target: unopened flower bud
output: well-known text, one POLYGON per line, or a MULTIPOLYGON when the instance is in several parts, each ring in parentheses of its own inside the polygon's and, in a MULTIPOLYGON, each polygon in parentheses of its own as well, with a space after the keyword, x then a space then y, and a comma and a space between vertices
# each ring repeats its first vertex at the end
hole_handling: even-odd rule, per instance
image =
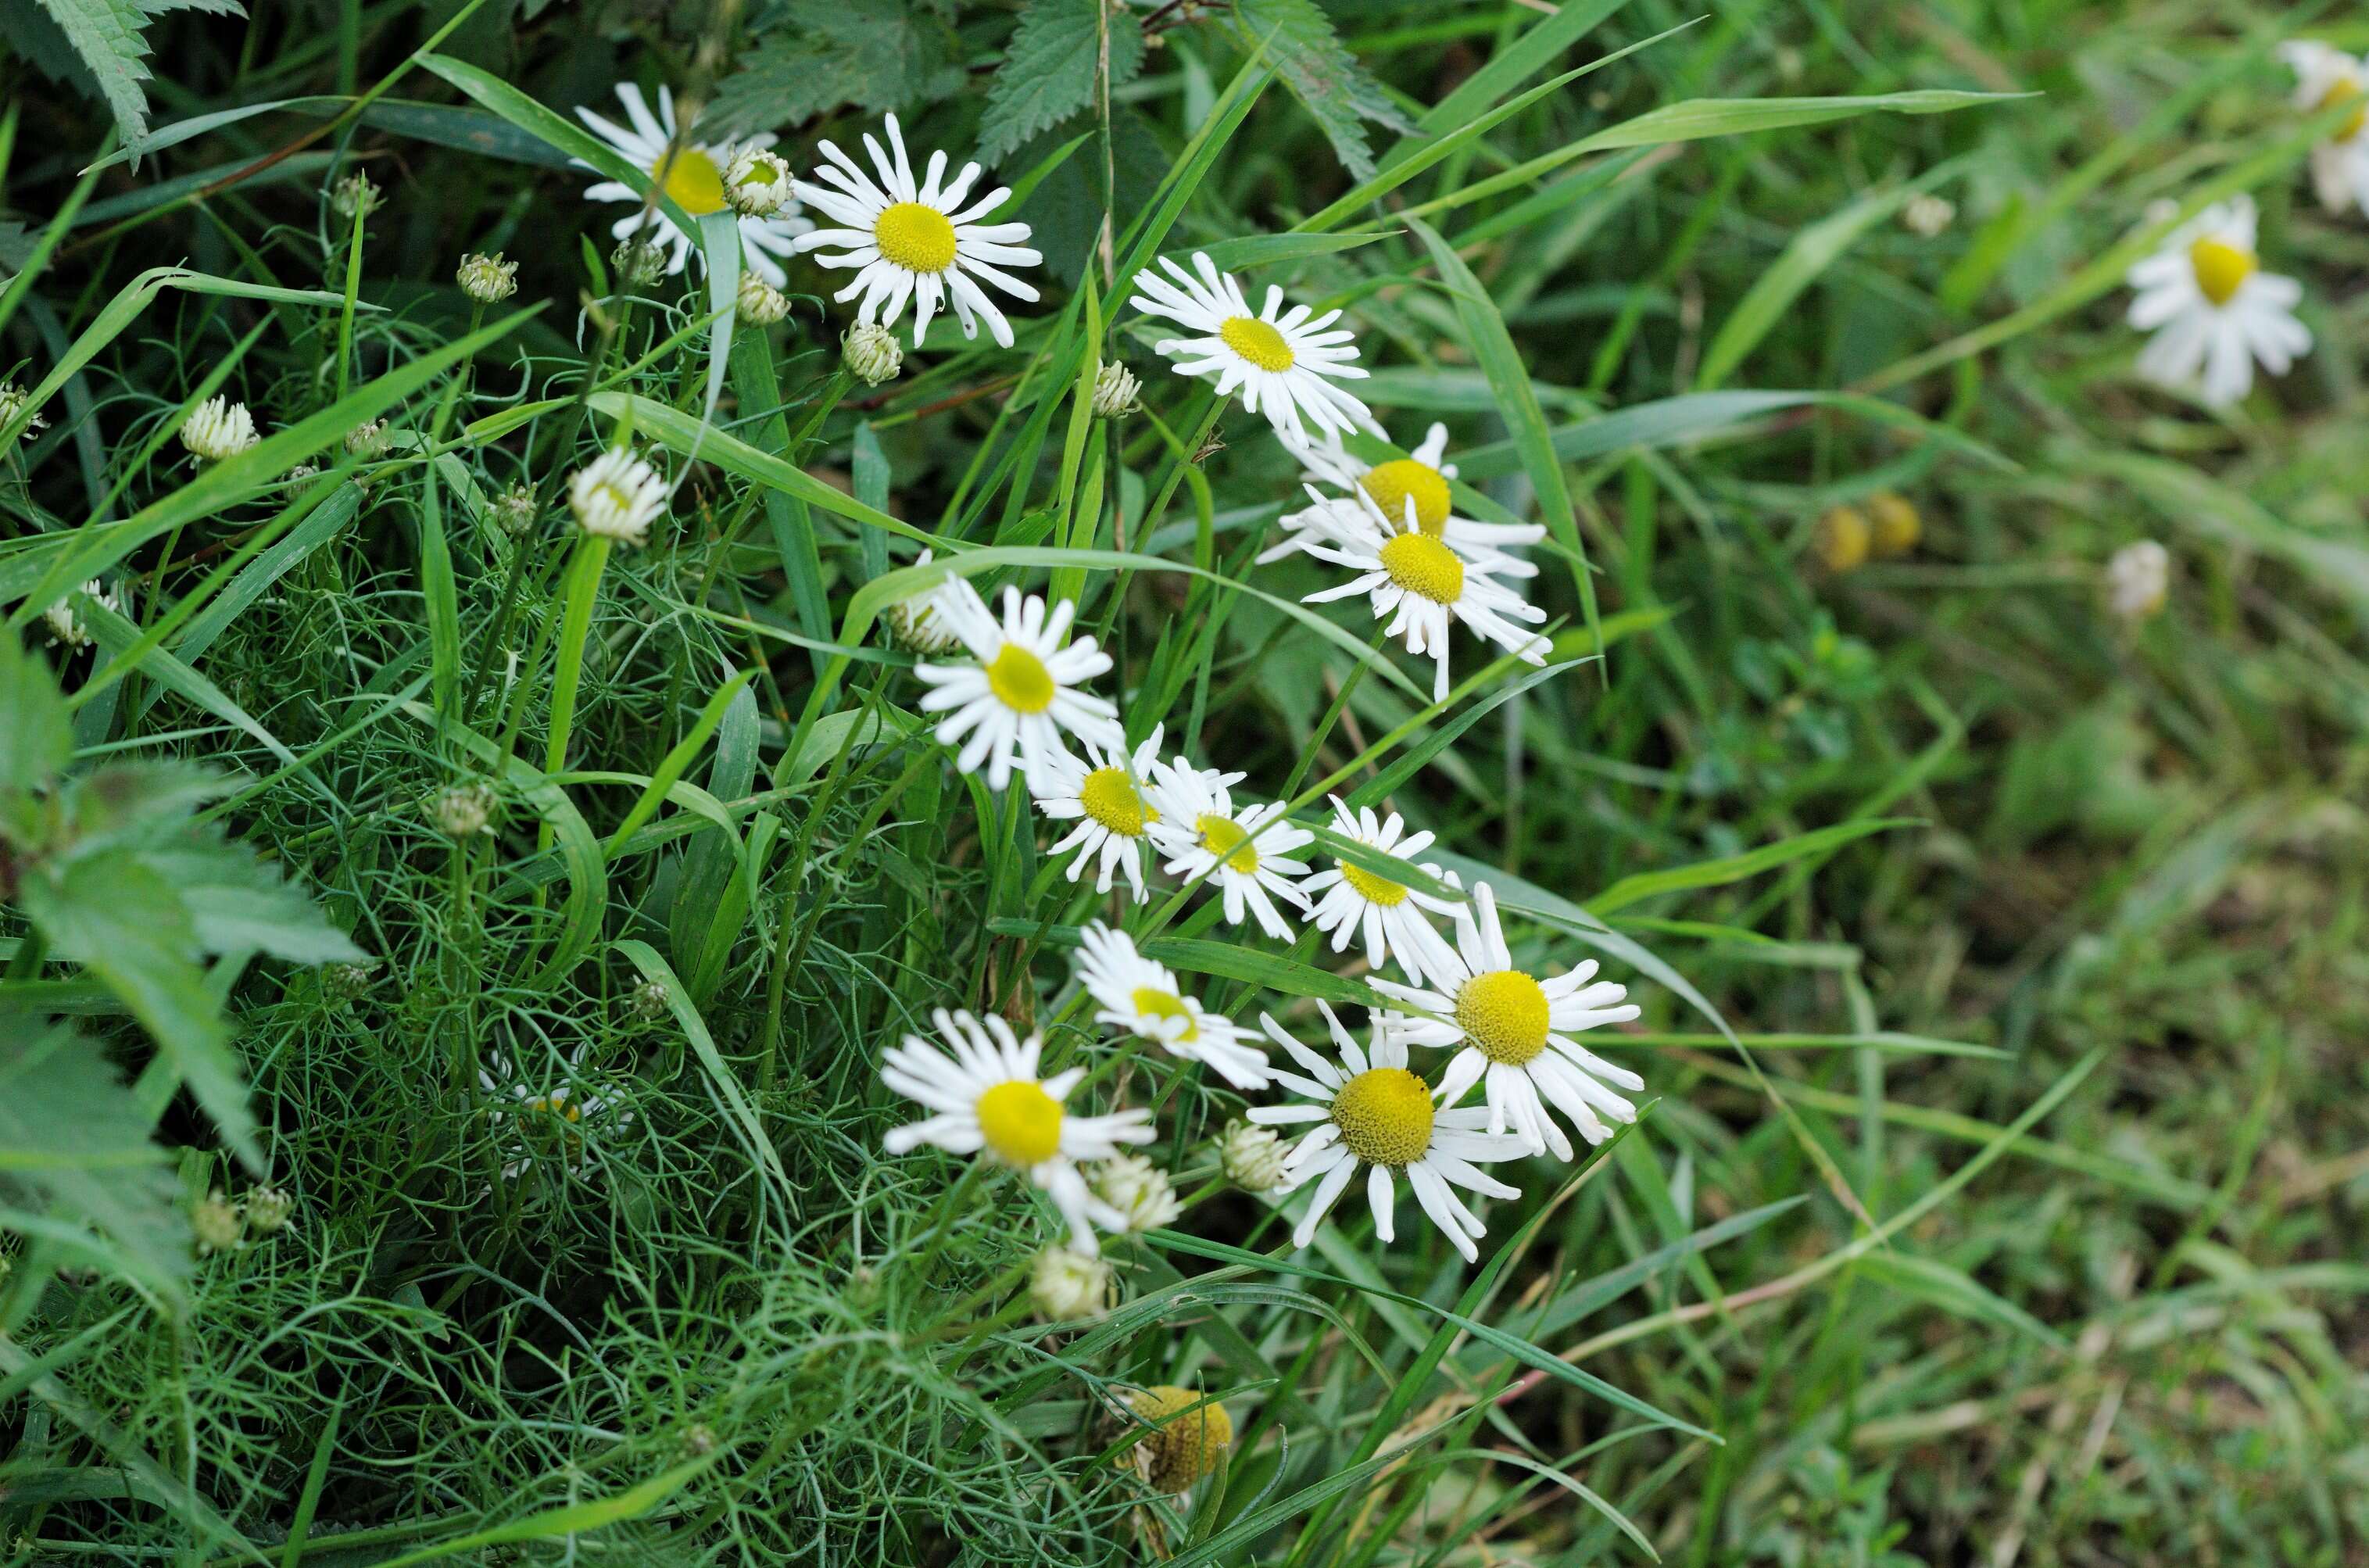
POLYGON ((790 301, 784 293, 753 273, 744 272, 739 280, 736 309, 739 317, 756 326, 768 326, 783 321, 790 312, 790 301))
POLYGON ((665 273, 666 255, 657 245, 644 240, 629 238, 621 243, 612 254, 611 260, 626 286, 639 288, 653 284, 665 273))
POLYGON ((1124 1231, 1136 1235, 1168 1223, 1181 1213, 1181 1206, 1166 1175, 1150 1160, 1141 1156, 1121 1156, 1104 1162, 1095 1173, 1095 1194, 1121 1218, 1124 1231))
POLYGON ((901 370, 902 351, 893 333, 876 323, 859 322, 849 329, 842 338, 842 361, 849 372, 870 385, 878 385, 897 376, 901 370))
POLYGON ((493 787, 481 780, 451 786, 438 794, 433 807, 440 829, 451 839, 461 841, 491 832, 497 800, 493 787))
POLYGON ((364 173, 358 171, 338 179, 332 189, 331 203, 337 212, 349 220, 365 218, 383 205, 383 192, 364 173))
POLYGON ((1041 1249, 1032 1265, 1030 1279, 1031 1302, 1040 1319, 1048 1322, 1070 1322, 1094 1316, 1106 1310, 1112 1270, 1102 1259, 1055 1244, 1041 1249))
POLYGON ((1101 365, 1092 397, 1092 411, 1095 417, 1108 419, 1127 416, 1139 410, 1139 379, 1120 363, 1112 361, 1101 365))
POLYGON ((726 200, 735 212, 748 217, 764 218, 776 214, 790 201, 792 172, 786 161, 769 150, 752 147, 742 150, 727 166, 724 178, 726 200))
POLYGON ((456 272, 457 282, 469 299, 482 304, 491 304, 510 297, 518 290, 515 279, 518 263, 505 260, 502 252, 488 255, 474 253, 463 257, 456 272))
POLYGON ((1871 543, 1871 531, 1866 516, 1856 509, 1847 506, 1835 506, 1820 517, 1813 533, 1813 548, 1819 560, 1831 573, 1841 574, 1856 569, 1868 559, 1871 543))
POLYGON ((246 1217, 248 1229, 257 1235, 269 1235, 285 1228, 292 1215, 295 1201, 285 1191, 268 1185, 253 1188, 246 1198, 246 1217))
POLYGON ((2105 575, 2107 604, 2112 615, 2134 625, 2160 612, 2168 601, 2170 560, 2166 547, 2154 540, 2134 543, 2117 551, 2109 562, 2105 575))
POLYGON ((193 1205, 190 1213, 190 1225, 200 1254, 227 1250, 237 1245, 243 1232, 243 1223, 237 1209, 226 1201, 217 1189, 208 1197, 193 1205))

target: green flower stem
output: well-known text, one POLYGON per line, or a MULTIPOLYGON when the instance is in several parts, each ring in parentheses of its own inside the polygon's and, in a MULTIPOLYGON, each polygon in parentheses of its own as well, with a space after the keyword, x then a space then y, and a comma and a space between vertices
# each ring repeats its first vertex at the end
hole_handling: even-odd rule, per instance
MULTIPOLYGON (((601 579, 614 542, 606 535, 585 533, 581 539, 566 580, 566 598, 551 703, 550 728, 544 770, 549 775, 564 769, 581 678, 585 650, 601 579)), ((539 835, 539 845, 547 847, 553 831, 546 820, 539 835)))

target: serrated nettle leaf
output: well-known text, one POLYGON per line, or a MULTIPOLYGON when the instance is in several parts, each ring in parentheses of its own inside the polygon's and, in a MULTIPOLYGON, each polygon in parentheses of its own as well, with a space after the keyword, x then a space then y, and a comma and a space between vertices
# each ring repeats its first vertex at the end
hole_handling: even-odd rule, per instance
POLYGON ((0 636, 0 790, 31 790, 45 784, 63 770, 73 752, 71 716, 45 662, 13 634, 0 636))
POLYGON ((57 25, 92 76, 127 138, 144 134, 147 104, 142 84, 151 79, 146 29, 154 18, 179 10, 238 17, 246 14, 238 0, 35 0, 57 25))
POLYGON ((1314 0, 1236 0, 1233 9, 1235 25, 1317 121, 1352 177, 1365 180, 1375 169, 1365 130, 1368 121, 1402 132, 1411 128, 1379 85, 1342 43, 1331 20, 1314 0))
POLYGON ((978 155, 985 161, 998 158, 1095 102, 1106 70, 1109 88, 1121 86, 1139 74, 1146 52, 1141 29, 1133 14, 1100 0, 1029 0, 990 88, 988 106, 980 124, 978 155))
POLYGON ((202 950, 216 954, 254 950, 296 964, 357 961, 366 956, 346 935, 333 928, 305 894, 245 847, 229 842, 209 827, 142 847, 139 859, 179 892, 196 942, 202 950))
POLYGON ((699 125, 703 135, 738 136, 813 119, 845 105, 874 114, 944 98, 964 89, 967 76, 958 62, 960 49, 939 7, 916 6, 906 0, 790 0, 781 25, 764 34, 739 70, 721 82, 699 125))

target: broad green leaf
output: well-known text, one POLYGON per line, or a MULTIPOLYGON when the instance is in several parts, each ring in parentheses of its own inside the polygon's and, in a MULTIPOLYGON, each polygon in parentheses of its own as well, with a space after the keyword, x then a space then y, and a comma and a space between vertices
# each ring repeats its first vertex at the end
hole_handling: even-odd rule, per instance
POLYGON ((1362 181, 1375 171, 1364 127, 1368 120, 1394 129, 1404 130, 1407 124, 1384 91, 1341 42, 1327 14, 1312 0, 1235 0, 1232 17, 1247 42, 1255 49, 1317 121, 1352 177, 1362 181))
POLYGON ((343 933, 332 927, 317 906, 250 850, 223 841, 218 829, 208 828, 146 847, 141 853, 142 862, 178 890, 200 949, 217 954, 253 950, 302 965, 358 961, 367 956, 343 933))
POLYGON ((1114 89, 1132 80, 1141 69, 1145 54, 1144 36, 1134 14, 1099 0, 1029 0, 989 89, 987 108, 980 120, 978 156, 987 161, 999 158, 1095 101, 1104 59, 1108 58, 1108 86, 1114 89))
POLYGON ((74 751, 71 716, 44 660, 25 647, 21 638, 12 634, 0 636, 0 790, 29 790, 41 785, 63 771, 74 751))
POLYGON ((138 137, 145 132, 146 99, 141 84, 151 79, 145 30, 153 18, 176 10, 189 10, 241 17, 246 14, 236 0, 35 0, 57 25, 90 73, 126 137, 138 137))
POLYGON ((966 87, 962 46, 950 29, 902 0, 789 0, 773 25, 764 31, 738 71, 723 80, 699 126, 704 135, 736 136, 807 121, 847 104, 873 115, 948 97, 966 87))

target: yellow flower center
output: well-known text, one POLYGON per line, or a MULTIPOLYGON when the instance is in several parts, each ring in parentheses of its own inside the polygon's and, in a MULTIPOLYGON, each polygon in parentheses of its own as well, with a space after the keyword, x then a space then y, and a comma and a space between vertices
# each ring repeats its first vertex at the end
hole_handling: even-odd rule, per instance
POLYGON ((1885 491, 1871 497, 1865 509, 1871 526, 1871 552, 1880 557, 1900 556, 1913 549, 1921 536, 1921 518, 1913 503, 1896 493, 1885 491))
POLYGON ((1162 1019, 1185 1019, 1185 1028, 1176 1038, 1189 1042, 1197 1039, 1197 1023, 1192 1013, 1175 994, 1147 987, 1136 989, 1130 1000, 1139 1015, 1162 1019))
POLYGON ((1410 458, 1386 462, 1365 473, 1358 484, 1395 524, 1404 522, 1407 499, 1413 498, 1416 522, 1422 532, 1435 538, 1440 537, 1452 508, 1448 482, 1439 471, 1410 458))
POLYGON ((1344 1145, 1356 1156, 1371 1164, 1403 1166, 1423 1158, 1431 1145, 1435 1111, 1428 1086, 1422 1078, 1402 1068, 1379 1068, 1352 1076, 1335 1096, 1331 1117, 1340 1129, 1344 1145))
POLYGON ((1489 1061, 1519 1066, 1531 1061, 1544 1050, 1550 1024, 1550 1003, 1539 983, 1526 973, 1509 969, 1481 974, 1466 981, 1457 996, 1455 1020, 1489 1061))
POLYGON ((1379 552, 1380 561, 1394 583, 1405 590, 1443 604, 1453 604, 1460 599, 1464 583, 1464 565, 1444 544, 1425 532, 1398 534, 1385 543, 1379 552))
POLYGON ((1159 820, 1159 813, 1143 800, 1136 784, 1124 769, 1115 766, 1097 769, 1088 773, 1080 790, 1081 806, 1092 819, 1112 832, 1129 838, 1142 837, 1147 823, 1159 820))
POLYGON ((1249 835, 1246 830, 1230 818, 1212 814, 1202 814, 1196 820, 1196 827, 1205 848, 1220 858, 1228 868, 1247 875, 1255 874, 1260 859, 1255 847, 1246 842, 1249 835))
POLYGON ((899 202, 887 208, 874 223, 875 240, 882 255, 891 262, 912 272, 937 273, 946 270, 956 259, 958 241, 952 224, 941 212, 918 202, 899 202))
POLYGON ((1871 528, 1866 517, 1855 508, 1837 505, 1820 517, 1814 532, 1813 547, 1824 566, 1831 572, 1841 573, 1855 569, 1865 562, 1871 549, 1871 528))
POLYGON ((675 148, 670 158, 662 153, 659 165, 650 170, 655 178, 663 172, 663 193, 693 217, 723 210, 727 203, 722 172, 711 155, 692 146, 675 148))
POLYGON ((2252 252, 2211 236, 2197 239, 2190 246, 2190 258, 2199 289, 2214 306, 2226 306, 2247 279, 2258 269, 2259 261, 2252 252))
POLYGON ((1221 1405, 1197 1391, 1176 1386, 1158 1386, 1127 1394, 1127 1403, 1137 1416, 1157 1428, 1141 1435, 1140 1442, 1149 1452, 1148 1482, 1161 1493, 1182 1493, 1214 1470, 1219 1458, 1231 1444, 1234 1434, 1230 1416, 1221 1405))
POLYGON ((986 1146, 1007 1163, 1026 1170, 1052 1157, 1059 1150, 1063 1113, 1062 1107, 1035 1082, 1015 1079, 994 1085, 978 1098, 976 1112, 986 1146))
POLYGON ((1016 643, 1007 643, 984 670, 991 693, 1007 706, 1024 714, 1035 714, 1044 712, 1053 702, 1058 688, 1042 659, 1016 643))
POLYGON ((532 1112, 551 1114, 571 1123, 580 1122, 583 1113, 579 1105, 562 1097, 549 1097, 537 1095, 525 1101, 525 1108, 532 1112))
POLYGON ((1406 887, 1368 872, 1344 860, 1338 864, 1344 879, 1352 889, 1368 902, 1387 908, 1395 908, 1406 899, 1409 890, 1406 887))
POLYGON ((2357 81, 2348 77, 2333 82, 2315 108, 2322 110, 2332 105, 2355 100, 2364 100, 2340 124, 2332 133, 2333 141, 2347 143, 2359 135, 2369 122, 2369 99, 2364 99, 2364 87, 2357 81))
POLYGON ((1223 342, 1237 354, 1262 370, 1277 373, 1290 370, 1296 361, 1292 350, 1279 331, 1267 322, 1252 317, 1239 316, 1227 319, 1220 324, 1219 335, 1223 342))

